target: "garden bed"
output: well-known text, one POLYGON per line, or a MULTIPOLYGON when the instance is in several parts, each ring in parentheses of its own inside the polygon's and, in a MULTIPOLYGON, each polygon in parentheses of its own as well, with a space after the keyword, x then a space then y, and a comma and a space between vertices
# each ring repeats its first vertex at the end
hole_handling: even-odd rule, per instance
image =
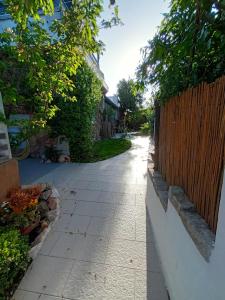
POLYGON ((9 300, 19 283, 32 259, 36 256, 53 223, 55 223, 59 215, 59 199, 57 191, 46 183, 33 186, 25 186, 17 189, 13 189, 9 192, 5 201, 0 204, 0 299, 9 300))

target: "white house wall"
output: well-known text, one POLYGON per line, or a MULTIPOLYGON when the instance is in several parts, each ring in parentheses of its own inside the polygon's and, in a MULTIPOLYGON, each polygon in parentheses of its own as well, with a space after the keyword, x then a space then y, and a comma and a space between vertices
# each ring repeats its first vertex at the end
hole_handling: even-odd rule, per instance
POLYGON ((199 252, 184 226, 177 212, 169 200, 167 211, 165 212, 160 202, 150 179, 149 180, 149 187, 148 196, 146 200, 148 211, 150 215, 153 227, 154 234, 160 255, 162 266, 165 276, 171 300, 225 300, 225 178, 223 184, 220 207, 218 226, 215 245, 210 258, 210 262, 206 262, 199 252))
MULTIPOLYGON (((0 148, 0 158, 4 157, 4 160, 7 160, 12 158, 10 145, 9 140, 7 126, 2 122, 0 122, 0 135, 2 132, 5 136, 5 138, 4 139, 0 139, 0 147, 1 149, 1 145, 5 145, 6 143, 7 147, 8 145, 7 150, 3 150, 3 152, 0 148)), ((0 93, 0 113, 4 115, 4 108, 2 99, 1 92, 0 93)))

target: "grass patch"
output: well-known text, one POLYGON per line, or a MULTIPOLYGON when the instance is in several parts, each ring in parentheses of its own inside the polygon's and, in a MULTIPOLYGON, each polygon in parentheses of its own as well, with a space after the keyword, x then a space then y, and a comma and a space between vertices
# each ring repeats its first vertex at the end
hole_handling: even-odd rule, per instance
POLYGON ((87 162, 95 162, 107 159, 113 157, 126 151, 130 148, 132 144, 130 140, 124 139, 108 139, 106 140, 98 141, 94 143, 93 150, 93 155, 91 159, 87 162))

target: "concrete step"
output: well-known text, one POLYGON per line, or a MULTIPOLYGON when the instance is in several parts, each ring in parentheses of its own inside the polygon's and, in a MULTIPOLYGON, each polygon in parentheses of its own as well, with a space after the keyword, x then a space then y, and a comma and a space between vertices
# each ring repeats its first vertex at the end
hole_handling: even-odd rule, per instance
POLYGON ((1 133, 0 131, 0 140, 2 140, 6 139, 6 133, 1 133))
POLYGON ((3 151, 9 150, 8 149, 8 144, 3 144, 1 145, 0 143, 0 152, 3 151))
POLYGON ((1 156, 0 154, 0 164, 5 162, 6 161, 10 160, 9 159, 9 157, 7 156, 1 156))

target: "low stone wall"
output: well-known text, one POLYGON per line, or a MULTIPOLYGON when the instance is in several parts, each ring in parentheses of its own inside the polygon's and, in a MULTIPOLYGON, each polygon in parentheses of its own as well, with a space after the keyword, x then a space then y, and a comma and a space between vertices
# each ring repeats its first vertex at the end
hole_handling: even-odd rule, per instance
POLYGON ((200 300, 225 299, 225 291, 224 286, 225 270, 224 266, 225 256, 225 179, 224 179, 222 192, 220 201, 219 220, 216 235, 211 232, 205 222, 196 211, 193 205, 180 187, 174 186, 168 187, 160 174, 152 168, 149 171, 146 204, 151 220, 154 234, 164 273, 171 300, 200 300))

